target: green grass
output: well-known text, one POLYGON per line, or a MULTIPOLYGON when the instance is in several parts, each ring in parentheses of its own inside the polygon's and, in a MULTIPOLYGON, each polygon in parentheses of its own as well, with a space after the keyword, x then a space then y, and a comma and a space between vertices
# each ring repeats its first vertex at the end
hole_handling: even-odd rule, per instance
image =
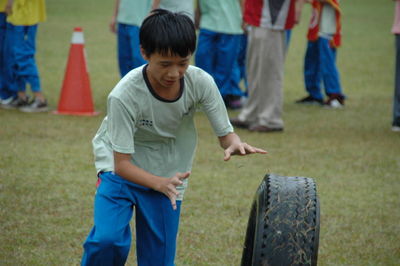
MULTIPOLYGON (((400 261, 400 135, 390 131, 394 73, 394 39, 390 32, 393 10, 393 1, 354 0, 342 2, 344 13, 343 45, 338 52, 338 60, 343 86, 348 99, 344 110, 331 110, 294 105, 293 101, 305 95, 303 90, 302 67, 306 41, 305 34, 310 13, 308 6, 304 10, 302 23, 294 30, 286 62, 284 91, 285 95, 284 110, 285 133, 261 134, 238 130, 238 134, 247 142, 268 150, 270 154, 234 158, 229 162, 222 162, 223 155, 204 115, 199 113, 196 120, 199 133, 197 155, 182 210, 177 258, 177 265, 239 265, 246 226, 252 198, 264 175, 270 173, 292 176, 307 176, 315 179, 321 203, 321 226, 319 265, 399 265, 400 261)), ((106 96, 118 80, 114 37, 107 29, 113 5, 112 1, 100 0, 48 0, 48 21, 39 26, 37 59, 42 79, 43 88, 52 108, 56 108, 62 84, 72 31, 75 26, 83 26, 93 97, 97 110, 102 112, 100 116, 92 117, 59 116, 51 114, 24 114, 17 111, 0 110, 0 265, 78 265, 82 252, 81 246, 92 224, 92 209, 96 178, 90 142, 105 113, 106 96)), ((133 247, 128 264, 135 265, 133 247)))

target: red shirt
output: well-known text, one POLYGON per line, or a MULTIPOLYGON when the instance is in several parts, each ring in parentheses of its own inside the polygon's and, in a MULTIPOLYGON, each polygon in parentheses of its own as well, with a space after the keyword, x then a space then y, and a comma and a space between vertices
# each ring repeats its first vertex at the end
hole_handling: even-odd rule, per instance
POLYGON ((260 27, 264 27, 277 30, 281 30, 290 29, 294 27, 295 21, 295 4, 296 0, 273 0, 275 1, 267 0, 246 0, 245 4, 245 8, 243 18, 245 22, 253 26, 260 27))

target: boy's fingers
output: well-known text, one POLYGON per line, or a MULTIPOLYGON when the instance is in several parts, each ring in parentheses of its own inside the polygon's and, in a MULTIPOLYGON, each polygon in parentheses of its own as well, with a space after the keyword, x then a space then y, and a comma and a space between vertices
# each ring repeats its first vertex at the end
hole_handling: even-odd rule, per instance
POLYGON ((231 156, 231 151, 230 153, 229 149, 226 149, 224 152, 224 161, 228 161, 229 160, 231 156))
POLYGON ((240 145, 239 147, 239 151, 241 155, 245 155, 246 153, 246 149, 245 151, 244 145, 240 145))
POLYGON ((255 149, 257 153, 265 154, 268 153, 268 152, 262 149, 256 148, 255 149))
POLYGON ((177 179, 183 180, 189 177, 191 173, 192 172, 186 172, 184 173, 178 173, 175 175, 179 178, 177 179))
POLYGON ((170 198, 170 199, 172 206, 173 210, 176 210, 177 208, 176 202, 176 198, 174 196, 170 198))

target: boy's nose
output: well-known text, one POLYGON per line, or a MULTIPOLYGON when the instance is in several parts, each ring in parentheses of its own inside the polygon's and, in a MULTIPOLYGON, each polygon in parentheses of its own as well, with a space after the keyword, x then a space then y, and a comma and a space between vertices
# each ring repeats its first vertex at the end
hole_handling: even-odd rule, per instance
POLYGON ((178 68, 173 67, 169 70, 171 71, 168 71, 168 77, 173 78, 178 78, 179 76, 179 72, 178 68))

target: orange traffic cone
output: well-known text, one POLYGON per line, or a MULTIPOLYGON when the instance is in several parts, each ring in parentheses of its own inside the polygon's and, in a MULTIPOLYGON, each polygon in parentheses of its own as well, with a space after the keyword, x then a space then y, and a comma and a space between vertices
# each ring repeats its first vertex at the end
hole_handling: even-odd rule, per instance
POLYGON ((80 115, 91 116, 96 115, 99 113, 94 111, 89 76, 87 69, 84 45, 84 38, 82 28, 78 27, 74 29, 72 37, 68 60, 57 110, 53 113, 59 114, 74 115, 80 115))

